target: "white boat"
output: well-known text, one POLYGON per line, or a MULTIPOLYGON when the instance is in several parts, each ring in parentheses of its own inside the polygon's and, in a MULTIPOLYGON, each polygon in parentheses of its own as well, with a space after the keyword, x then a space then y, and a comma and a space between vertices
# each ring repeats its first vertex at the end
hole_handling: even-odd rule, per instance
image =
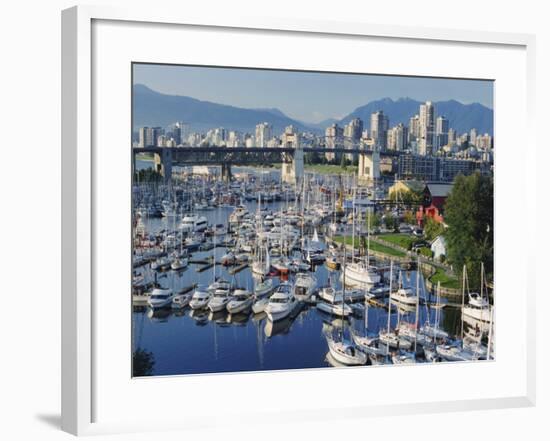
POLYGON ((320 297, 324 300, 317 302, 316 307, 320 310, 326 313, 342 317, 350 316, 353 312, 352 308, 348 305, 344 303, 341 293, 338 295, 335 290, 331 287, 327 287, 321 290, 320 297))
POLYGON ((273 281, 272 279, 266 279, 266 280, 257 284, 254 289, 254 294, 259 298, 263 297, 267 295, 272 292, 274 288, 273 281))
POLYGON ((431 325, 428 323, 424 324, 419 330, 419 334, 421 334, 425 335, 434 339, 447 339, 449 338, 449 334, 435 325, 431 325))
POLYGON ((182 232, 186 232, 188 233, 205 231, 208 226, 208 221, 206 217, 195 214, 191 214, 184 217, 181 222, 179 228, 182 232))
POLYGON ((357 262, 346 265, 345 277, 345 281, 346 285, 361 287, 364 287, 370 285, 374 285, 380 282, 381 276, 375 268, 370 266, 365 263, 361 262, 357 262))
POLYGON ((252 310, 254 314, 258 314, 264 312, 267 305, 268 305, 269 301, 269 297, 264 297, 262 298, 256 299, 252 306, 252 310))
POLYGON ((171 306, 172 301, 174 296, 173 291, 169 288, 154 288, 149 297, 148 301, 148 305, 153 309, 158 309, 166 307, 171 306))
POLYGON ((222 290, 229 291, 231 287, 231 284, 227 281, 223 279, 217 279, 216 281, 209 285, 207 289, 208 291, 213 293, 218 290, 222 290))
POLYGON ((299 303, 292 293, 292 287, 287 281, 278 286, 274 294, 269 299, 269 301, 264 310, 269 320, 274 321, 280 320, 285 318, 292 314, 295 309, 297 308, 299 303))
POLYGON ((234 253, 232 252, 228 252, 221 257, 220 261, 221 265, 227 266, 232 265, 234 264, 236 259, 234 253))
POLYGON ((359 350, 352 344, 344 342, 336 342, 331 338, 327 337, 330 354, 334 360, 338 361, 337 362, 347 366, 360 365, 365 365, 367 361, 367 355, 359 350))
POLYGON ((228 302, 226 306, 227 310, 230 314, 234 314, 245 311, 252 306, 253 301, 253 297, 251 292, 247 290, 243 289, 235 289, 232 295, 232 299, 228 302))
POLYGON ((414 364, 417 362, 414 354, 409 352, 400 352, 392 355, 391 359, 393 364, 414 364))
POLYGON ((437 345, 436 350, 437 354, 442 358, 448 361, 470 361, 475 360, 479 358, 479 356, 472 352, 464 349, 458 346, 448 345, 437 345))
POLYGON ((214 292, 214 294, 208 303, 208 308, 213 312, 218 312, 226 309, 227 305, 231 299, 230 292, 226 290, 219 289, 214 292))
POLYGON ((395 333, 391 331, 390 332, 384 331, 380 331, 379 338, 380 343, 381 343, 390 347, 397 348, 399 347, 400 340, 399 336, 395 333))
POLYGON ((161 270, 170 267, 171 263, 171 261, 169 257, 161 257, 151 263, 151 269, 154 270, 161 270))
POLYGON ((403 287, 390 294, 390 296, 393 301, 401 303, 407 305, 416 305, 418 298, 414 293, 412 289, 408 288, 403 288, 403 287))
POLYGON ((187 293, 183 294, 179 294, 174 296, 172 300, 171 307, 173 309, 182 309, 189 305, 192 295, 191 293, 187 293))
POLYGON ((317 285, 317 281, 316 277, 311 274, 305 273, 297 273, 294 284, 294 295, 297 299, 302 301, 309 299, 311 295, 315 292, 317 285))
POLYGON ((171 264, 171 269, 175 271, 181 270, 187 267, 188 265, 188 259, 186 258, 176 258, 171 264))
POLYGON ((196 310, 206 308, 211 298, 211 294, 205 287, 201 286, 196 288, 189 303, 190 309, 196 310))
MULTIPOLYGON (((343 291, 339 290, 337 293, 332 286, 322 288, 319 292, 319 297, 323 300, 330 303, 338 303, 343 301, 343 291)), ((365 300, 365 296, 364 291, 357 289, 345 289, 345 300, 351 302, 357 301, 361 301, 365 300)))
POLYGON ((491 307, 487 299, 482 297, 479 293, 469 293, 469 300, 468 304, 464 306, 462 311, 464 316, 479 321, 483 323, 489 323, 491 320, 491 307))

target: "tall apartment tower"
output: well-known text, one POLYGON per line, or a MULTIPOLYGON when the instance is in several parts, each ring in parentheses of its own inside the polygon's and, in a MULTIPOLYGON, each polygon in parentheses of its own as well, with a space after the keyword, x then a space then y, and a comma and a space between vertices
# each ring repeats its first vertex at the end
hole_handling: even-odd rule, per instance
POLYGON ((436 149, 438 150, 449 143, 449 120, 443 116, 439 116, 436 120, 436 149))
POLYGON ((371 137, 374 141, 374 146, 378 149, 385 149, 387 145, 387 133, 389 126, 389 118, 380 110, 371 114, 370 128, 371 137))
POLYGON ((256 147, 267 147, 267 143, 272 137, 273 130, 272 125, 266 122, 264 122, 257 125, 256 124, 255 135, 256 147))
POLYGON ((419 139, 418 150, 420 155, 432 155, 434 151, 435 116, 435 109, 433 103, 430 101, 426 101, 425 103, 420 105, 419 118, 419 139))

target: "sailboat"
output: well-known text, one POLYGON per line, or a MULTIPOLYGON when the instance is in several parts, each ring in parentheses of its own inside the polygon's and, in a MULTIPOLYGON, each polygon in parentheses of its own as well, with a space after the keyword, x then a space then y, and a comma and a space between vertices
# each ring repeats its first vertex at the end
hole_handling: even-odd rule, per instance
POLYGON ((370 211, 368 211, 367 242, 367 255, 365 260, 360 259, 356 262, 355 253, 355 192, 354 195, 353 203, 352 242, 352 263, 347 267, 346 282, 348 285, 355 286, 362 288, 380 283, 381 277, 376 268, 370 266, 370 211))

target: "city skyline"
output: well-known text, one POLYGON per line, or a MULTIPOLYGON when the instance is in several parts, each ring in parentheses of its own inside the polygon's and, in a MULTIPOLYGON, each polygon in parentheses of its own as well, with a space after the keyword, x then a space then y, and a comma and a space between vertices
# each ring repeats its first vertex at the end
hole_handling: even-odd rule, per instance
POLYGON ((464 104, 477 103, 493 109, 493 82, 489 80, 475 80, 358 74, 251 69, 148 64, 136 63, 133 70, 133 84, 143 84, 151 89, 164 94, 186 96, 205 101, 251 109, 266 108, 277 108, 290 117, 306 123, 316 124, 331 118, 339 119, 368 102, 384 98, 396 100, 400 98, 409 98, 420 101, 438 101, 455 100, 464 104))

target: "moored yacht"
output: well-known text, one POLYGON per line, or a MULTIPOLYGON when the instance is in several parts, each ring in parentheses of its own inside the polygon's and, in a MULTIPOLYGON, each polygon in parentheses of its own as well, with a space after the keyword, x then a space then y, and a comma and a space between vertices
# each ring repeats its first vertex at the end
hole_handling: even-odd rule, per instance
POLYGON ((301 301, 309 299, 316 289, 317 283, 316 277, 311 274, 307 273, 297 273, 296 277, 293 290, 294 290, 294 295, 297 299, 301 301))
POLYGON ((211 293, 203 286, 198 286, 195 290, 191 299, 189 305, 191 309, 196 310, 206 308, 211 298, 211 293))
POLYGON ((269 299, 269 301, 264 310, 269 320, 274 321, 283 319, 291 315, 298 306, 298 301, 292 293, 292 287, 287 281, 278 286, 274 294, 269 299))
POLYGON ((158 309, 166 307, 171 306, 172 301, 174 296, 173 291, 169 288, 154 288, 149 297, 148 301, 148 305, 153 309, 158 309))
POLYGON ((230 314, 234 314, 245 311, 252 306, 253 300, 253 296, 251 292, 245 289, 235 289, 232 295, 232 299, 228 302, 226 306, 227 310, 230 314))
POLYGON ((370 285, 374 285, 380 282, 381 277, 376 268, 372 267, 367 264, 363 262, 354 262, 346 266, 345 279, 346 285, 356 286, 360 287, 364 287, 370 285))

